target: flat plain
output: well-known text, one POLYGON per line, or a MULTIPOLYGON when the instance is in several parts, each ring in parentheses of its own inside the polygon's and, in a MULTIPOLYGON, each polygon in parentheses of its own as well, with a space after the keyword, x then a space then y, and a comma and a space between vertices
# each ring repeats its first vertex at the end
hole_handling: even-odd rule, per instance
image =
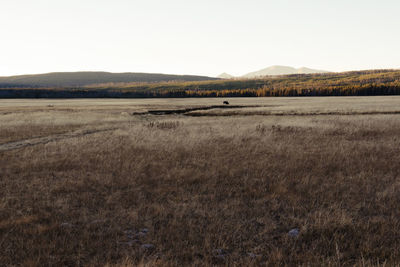
POLYGON ((400 263, 400 96, 376 97, 214 98, 148 99, 0 100, 0 262, 6 266, 100 266, 182 266, 243 265, 372 266, 395 265, 400 263), (231 105, 222 106, 224 99, 231 105))

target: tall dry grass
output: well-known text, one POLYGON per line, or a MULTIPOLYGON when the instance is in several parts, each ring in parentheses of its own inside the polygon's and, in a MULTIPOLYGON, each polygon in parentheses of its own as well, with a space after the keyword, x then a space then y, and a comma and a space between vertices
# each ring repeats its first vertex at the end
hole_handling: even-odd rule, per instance
POLYGON ((129 122, 121 121, 115 131, 98 133, 0 153, 0 262, 7 266, 19 265, 34 266, 49 265, 121 266, 244 265, 325 265, 329 266, 366 265, 392 265, 400 262, 400 194, 399 165, 400 125, 398 115, 363 116, 245 117, 204 117, 196 118, 177 116, 164 117, 150 116, 135 117, 129 122), (297 237, 290 237, 287 232, 296 227, 301 231, 297 237))

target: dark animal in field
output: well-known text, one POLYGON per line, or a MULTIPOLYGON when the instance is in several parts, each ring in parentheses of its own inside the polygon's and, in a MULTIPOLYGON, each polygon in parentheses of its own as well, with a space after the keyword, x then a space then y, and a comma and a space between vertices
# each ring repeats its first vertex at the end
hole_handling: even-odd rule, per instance
POLYGON ((229 102, 227 101, 223 101, 224 106, 225 105, 229 105, 229 102))

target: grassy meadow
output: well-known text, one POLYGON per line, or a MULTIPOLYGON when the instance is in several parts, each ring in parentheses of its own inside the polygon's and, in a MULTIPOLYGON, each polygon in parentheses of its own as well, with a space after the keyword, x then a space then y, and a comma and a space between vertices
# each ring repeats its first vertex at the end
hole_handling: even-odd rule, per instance
POLYGON ((14 99, 0 101, 0 266, 215 266, 392 266, 400 263, 400 96, 380 96, 376 97, 264 98, 225 98, 151 99, 34 100, 14 99), (162 115, 149 114, 155 110, 178 110, 189 109, 186 113, 162 115), (241 107, 221 109, 222 99, 241 107), (206 106, 218 106, 207 110, 197 109, 206 106))

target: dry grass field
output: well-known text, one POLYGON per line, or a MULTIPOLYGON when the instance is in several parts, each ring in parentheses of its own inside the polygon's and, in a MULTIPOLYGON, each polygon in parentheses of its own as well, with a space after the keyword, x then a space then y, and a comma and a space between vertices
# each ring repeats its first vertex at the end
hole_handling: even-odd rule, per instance
POLYGON ((246 106, 234 108, 193 109, 221 104, 224 99, 210 98, 177 99, 87 100, 0 100, 0 266, 201 266, 225 265, 230 266, 299 266, 392 266, 400 263, 400 97, 332 97, 328 98, 227 98, 231 105, 246 106), (188 110, 180 114, 156 115, 147 112, 157 110, 188 110))

